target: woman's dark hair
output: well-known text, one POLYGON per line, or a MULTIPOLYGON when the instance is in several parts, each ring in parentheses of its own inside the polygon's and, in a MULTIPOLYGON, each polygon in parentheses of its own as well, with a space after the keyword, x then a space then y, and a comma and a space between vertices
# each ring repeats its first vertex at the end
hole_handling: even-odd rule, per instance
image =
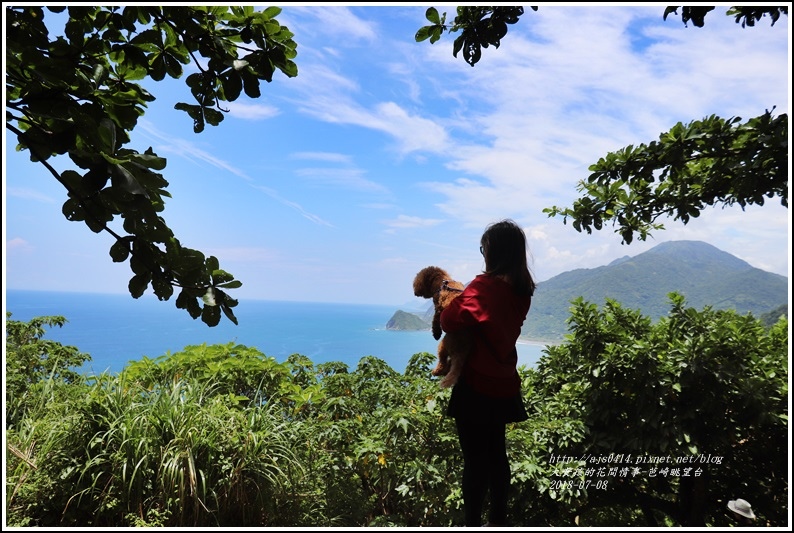
POLYGON ((491 275, 501 275, 506 277, 518 293, 533 295, 536 285, 528 268, 527 259, 527 244, 524 232, 514 221, 507 219, 492 224, 487 227, 481 238, 481 248, 485 261, 485 273, 491 275))

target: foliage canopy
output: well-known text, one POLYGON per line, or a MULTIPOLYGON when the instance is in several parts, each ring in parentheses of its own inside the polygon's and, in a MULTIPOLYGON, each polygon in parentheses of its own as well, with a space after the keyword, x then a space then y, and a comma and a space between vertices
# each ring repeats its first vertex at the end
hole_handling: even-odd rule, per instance
POLYGON ((243 92, 251 98, 260 97, 260 82, 270 82, 278 71, 289 77, 297 76, 296 47, 292 33, 274 18, 282 11, 277 6, 257 11, 251 6, 216 6, 206 7, 137 5, 104 7, 82 5, 51 7, 6 5, 6 129, 17 136, 17 150, 28 150, 31 161, 42 164, 69 192, 61 211, 68 220, 84 222, 92 232, 107 232, 116 239, 108 252, 114 262, 128 261, 133 274, 128 285, 130 294, 137 299, 150 287, 160 300, 169 300, 177 287, 176 305, 210 326, 217 325, 222 314, 237 324, 233 309, 238 303, 225 292, 242 284, 220 267, 218 259, 182 245, 162 217, 168 184, 161 173, 167 163, 150 148, 143 153, 124 146, 130 142, 130 133, 154 96, 138 82, 182 77, 184 65, 192 63, 198 71, 184 78, 193 99, 174 105, 193 119, 193 131, 200 134, 207 124, 217 127, 224 119, 222 103, 235 101, 243 92), (59 172, 50 160, 65 154, 75 168, 59 172), (50 35, 51 18, 65 21, 62 35, 50 35), (123 220, 121 231, 110 226, 118 216, 123 220))

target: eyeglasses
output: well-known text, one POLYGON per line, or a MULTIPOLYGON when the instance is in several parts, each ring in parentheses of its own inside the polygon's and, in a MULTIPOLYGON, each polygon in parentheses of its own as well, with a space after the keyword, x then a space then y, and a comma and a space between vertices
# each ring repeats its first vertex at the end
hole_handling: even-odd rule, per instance
POLYGON ((483 246, 480 246, 480 252, 483 256, 484 254, 484 250, 483 246))

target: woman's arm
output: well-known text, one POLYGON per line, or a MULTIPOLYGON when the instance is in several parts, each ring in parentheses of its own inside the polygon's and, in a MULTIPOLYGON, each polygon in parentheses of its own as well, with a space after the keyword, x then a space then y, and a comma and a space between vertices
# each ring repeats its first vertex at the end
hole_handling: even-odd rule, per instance
POLYGON ((484 314, 483 310, 482 301, 483 294, 481 293, 479 284, 476 279, 469 284, 464 291, 449 304, 447 308, 442 311, 440 319, 442 329, 446 332, 451 332, 472 327, 478 324, 482 319, 484 314))

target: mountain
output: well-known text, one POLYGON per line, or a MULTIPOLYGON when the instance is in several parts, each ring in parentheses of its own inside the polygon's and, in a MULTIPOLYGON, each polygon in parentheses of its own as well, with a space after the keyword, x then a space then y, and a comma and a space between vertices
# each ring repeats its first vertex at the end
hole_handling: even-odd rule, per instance
POLYGON ((687 307, 699 309, 709 305, 714 309, 732 309, 741 314, 752 313, 758 317, 788 303, 788 278, 752 267, 744 261, 709 244, 698 241, 673 241, 660 244, 645 252, 633 257, 624 257, 602 267, 569 271, 538 284, 529 314, 521 335, 535 339, 560 339, 567 331, 566 321, 572 300, 580 296, 586 301, 602 307, 608 298, 615 300, 625 308, 641 310, 643 314, 655 320, 669 313, 670 305, 667 294, 674 291, 684 295, 687 307))
POLYGON ((386 324, 386 328, 392 330, 398 330, 409 331, 429 329, 430 325, 416 314, 398 310, 386 324))
POLYGON ((765 327, 770 327, 774 325, 782 317, 788 317, 788 306, 789 305, 785 304, 769 312, 764 314, 760 318, 765 327))
MULTIPOLYGON (((619 302, 624 308, 637 309, 654 320, 669 314, 670 304, 667 296, 671 291, 684 295, 686 306, 700 310, 707 306, 717 309, 732 309, 741 314, 751 313, 756 317, 783 312, 787 315, 788 293, 788 278, 761 270, 709 244, 698 241, 673 241, 660 244, 636 257, 625 256, 601 267, 568 271, 538 284, 529 314, 522 330, 522 338, 558 343, 568 331, 566 321, 570 314, 571 302, 580 296, 586 301, 602 307, 608 298, 619 302)), ((428 329, 429 323, 423 328, 415 322, 415 329, 428 329)))

